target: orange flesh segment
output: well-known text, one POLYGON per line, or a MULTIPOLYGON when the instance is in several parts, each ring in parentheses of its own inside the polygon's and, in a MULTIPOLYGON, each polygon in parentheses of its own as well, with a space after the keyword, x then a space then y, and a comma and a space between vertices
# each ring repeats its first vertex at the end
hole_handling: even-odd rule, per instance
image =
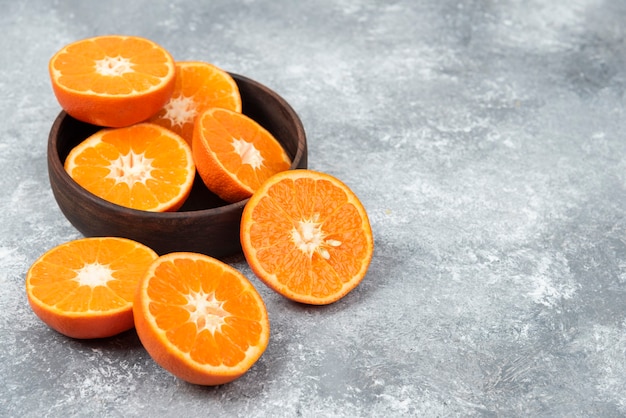
POLYGON ((51 328, 69 337, 83 339, 108 337, 129 330, 134 326, 133 309, 135 289, 149 266, 158 256, 153 250, 140 243, 123 238, 106 237, 102 238, 84 238, 62 244, 49 250, 33 263, 26 276, 26 291, 29 303, 34 313, 51 328))
MULTIPOLYGON (((52 309, 68 313, 103 312, 128 307, 132 302, 136 284, 151 261, 156 257, 155 253, 136 243, 121 239, 106 239, 97 241, 90 239, 74 241, 71 245, 63 245, 45 255, 32 267, 29 283, 33 296, 52 309), (91 273, 91 285, 80 283, 81 271, 87 275, 91 273)), ((89 283, 89 278, 84 278, 83 283, 89 283)))
POLYGON ((205 112, 199 117, 194 135, 193 151, 198 171, 208 188, 229 202, 246 199, 272 175, 290 168, 291 161, 279 142, 263 127, 245 115, 223 109, 212 108, 205 112))
POLYGON ((170 99, 165 105, 150 121, 172 130, 180 135, 190 144, 192 143, 193 126, 197 116, 211 107, 225 108, 240 113, 242 109, 242 103, 237 84, 228 73, 209 63, 194 61, 176 62, 177 73, 174 90, 170 99))
POLYGON ((373 241, 368 219, 364 209, 352 192, 323 176, 304 170, 296 170, 275 176, 278 180, 269 179, 270 185, 260 190, 249 202, 250 208, 246 207, 242 221, 242 243, 246 257, 259 277, 280 293, 299 301, 310 303, 327 303, 338 299, 359 283, 367 269, 373 252, 373 241))
POLYGON ((214 258, 201 254, 185 252, 165 254, 153 262, 137 288, 133 308, 137 333, 146 350, 157 363, 176 376, 188 382, 203 385, 217 385, 227 383, 240 377, 261 357, 269 342, 270 326, 266 307, 261 297, 252 284, 236 269, 214 258))
POLYGON ((187 143, 175 134, 154 124, 143 123, 124 128, 102 130, 88 138, 71 152, 65 163, 66 170, 75 181, 90 192, 112 203, 136 209, 158 211, 174 210, 180 207, 190 192, 195 173, 191 151, 187 143))
POLYGON ((164 331, 168 341, 196 362, 216 366, 225 365, 231 367, 242 361, 248 348, 259 344, 262 336, 262 328, 260 323, 263 319, 262 311, 258 306, 258 300, 250 297, 249 289, 245 289, 239 281, 232 280, 231 273, 216 265, 188 260, 176 260, 173 262, 163 263, 155 270, 147 293, 150 300, 149 309, 158 327, 164 331), (195 319, 191 314, 197 309, 205 314, 195 319), (189 280, 178 280, 182 276, 189 280))
POLYGON ((163 84, 163 79, 171 75, 170 59, 163 51, 150 43, 140 38, 128 37, 99 37, 69 45, 61 51, 53 66, 55 79, 57 83, 68 89, 83 92, 92 92, 99 95, 129 95, 135 92, 147 92, 163 84), (93 64, 101 61, 103 66, 108 67, 109 73, 97 72, 98 66, 93 64))

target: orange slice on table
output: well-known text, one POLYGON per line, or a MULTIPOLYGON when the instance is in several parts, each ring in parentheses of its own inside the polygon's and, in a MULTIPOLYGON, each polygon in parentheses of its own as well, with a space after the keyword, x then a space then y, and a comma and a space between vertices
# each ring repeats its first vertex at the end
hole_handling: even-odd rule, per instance
POLYGON ((156 363, 176 376, 188 382, 203 385, 217 385, 229 382, 245 374, 265 351, 269 340, 270 328, 267 311, 263 301, 253 286, 239 271, 220 261, 205 255, 186 252, 166 254, 155 260, 138 286, 133 306, 136 331, 143 345, 156 363))
POLYGON ((272 289, 291 300, 309 304, 327 304, 337 301, 357 286, 365 275, 373 254, 373 235, 366 211, 354 193, 343 183, 330 175, 309 170, 291 170, 276 174, 264 183, 253 195, 245 206, 242 217, 240 234, 243 252, 253 272, 272 289))
POLYGON ((159 212, 178 210, 190 194, 195 175, 195 169, 190 147, 181 137, 169 130, 152 123, 140 123, 129 127, 102 129, 86 139, 71 150, 64 164, 65 169, 72 178, 85 189, 99 197, 119 205, 135 209, 159 212))
POLYGON ((290 168, 291 161, 286 152, 272 134, 251 118, 243 114, 220 108, 211 108, 199 115, 194 128, 192 151, 198 173, 208 188, 225 201, 235 202, 248 198, 263 182, 276 173, 290 168))
POLYGON ((167 50, 150 40, 133 36, 109 35, 84 39, 65 46, 52 57, 49 63, 49 72, 54 93, 61 107, 70 115, 79 120, 92 124, 110 127, 122 127, 143 121, 155 114, 169 99, 175 87, 175 65, 172 57, 167 50))
POLYGON ((238 87, 234 79, 225 71, 209 63, 197 61, 184 61, 175 63, 177 70, 175 87, 171 97, 165 105, 150 121, 172 130, 180 135, 191 145, 192 139, 194 122, 197 116, 209 108, 214 107, 224 108, 238 112, 242 111, 242 103, 238 87))
POLYGON ((83 339, 108 337, 133 328, 134 324, 132 308, 133 300, 137 285, 150 264, 158 257, 154 251, 140 243, 122 238, 84 238, 62 244, 49 250, 33 263, 26 276, 26 291, 29 303, 35 314, 47 325, 66 336, 83 339))

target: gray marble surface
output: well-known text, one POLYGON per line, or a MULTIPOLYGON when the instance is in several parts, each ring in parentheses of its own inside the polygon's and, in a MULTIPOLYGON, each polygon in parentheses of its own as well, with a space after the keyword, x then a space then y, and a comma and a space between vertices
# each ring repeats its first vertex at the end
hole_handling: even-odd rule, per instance
POLYGON ((0 1, 0 191, 0 417, 265 416, 280 417, 479 416, 625 416, 626 412, 626 107, 626 2, 605 0, 372 0, 122 1, 0 1), (268 305, 272 329, 268 350, 248 374, 231 384, 209 389, 186 384, 159 368, 145 352, 133 331, 102 341, 75 341, 51 331, 32 314, 25 297, 24 280, 29 265, 50 247, 81 236, 60 213, 49 188, 46 166, 46 137, 59 109, 48 82, 47 63, 52 54, 68 42, 105 33, 135 34, 151 38, 169 49, 176 59, 201 59, 262 82, 286 98, 302 118, 309 140, 309 167, 335 175, 349 185, 361 199, 371 218, 377 247, 369 272, 360 286, 340 302, 320 309, 292 304, 267 289, 254 276, 240 255, 227 259, 255 283, 268 305))

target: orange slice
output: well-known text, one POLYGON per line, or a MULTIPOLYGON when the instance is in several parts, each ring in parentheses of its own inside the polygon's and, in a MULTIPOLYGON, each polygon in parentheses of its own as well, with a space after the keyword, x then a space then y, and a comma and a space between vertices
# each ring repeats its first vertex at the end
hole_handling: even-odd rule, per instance
POLYGON ((245 374, 265 351, 269 340, 270 330, 268 315, 263 301, 253 286, 239 271, 220 261, 205 255, 186 252, 164 254, 153 262, 138 287, 134 302, 135 328, 142 343, 155 362, 176 376, 188 382, 203 385, 217 385, 229 382, 245 374))
POLYGON ((33 263, 26 276, 26 291, 29 303, 35 314, 45 323, 53 329, 69 337, 84 339, 109 337, 133 328, 134 324, 132 306, 135 291, 138 283, 151 263, 157 258, 157 254, 149 248, 137 242, 122 238, 84 238, 62 244, 49 250, 33 263))
POLYGON ((330 175, 309 170, 291 170, 276 174, 264 183, 249 200, 243 211, 240 234, 243 252, 253 272, 272 289, 291 300, 309 304, 327 304, 337 301, 357 286, 365 275, 372 257, 374 244, 372 232, 366 211, 356 196, 346 185, 330 175))
POLYGON ((102 129, 86 139, 71 150, 64 164, 66 171, 77 183, 95 195, 118 205, 141 210, 160 212, 178 210, 190 194, 195 175, 195 169, 190 147, 181 137, 169 130, 151 123, 140 123, 129 127, 102 129))
POLYGON ((211 64, 198 61, 176 62, 177 73, 174 91, 170 99, 165 105, 150 121, 172 130, 182 136, 191 146, 194 122, 199 114, 211 107, 217 107, 224 108, 238 112, 242 111, 242 103, 237 84, 227 72, 211 64))
POLYGON ((140 122, 152 116, 168 101, 175 87, 175 65, 172 56, 161 46, 147 39, 133 36, 110 35, 84 39, 65 46, 52 57, 49 63, 49 72, 53 90, 61 107, 74 118, 92 124, 110 127, 121 127, 140 122))
POLYGON ((219 108, 211 108, 198 116, 194 129, 192 148, 194 160, 199 174, 207 187, 226 202, 235 202, 248 198, 263 182, 276 173, 290 168, 290 159, 281 145, 270 133, 254 120, 243 114, 219 108))

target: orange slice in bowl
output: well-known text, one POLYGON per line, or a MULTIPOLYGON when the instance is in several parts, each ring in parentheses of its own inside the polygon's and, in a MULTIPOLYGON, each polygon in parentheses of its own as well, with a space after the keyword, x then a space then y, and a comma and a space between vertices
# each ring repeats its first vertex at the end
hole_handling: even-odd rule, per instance
POLYGON ((274 175, 257 190, 246 204, 242 216, 240 233, 243 252, 253 272, 272 289, 291 300, 303 303, 321 305, 337 301, 357 286, 365 276, 371 260, 374 246, 372 232, 366 211, 356 195, 342 182, 328 174, 307 170, 289 170, 274 175))
POLYGON ((203 385, 217 385, 229 382, 245 374, 262 355, 268 344, 270 332, 269 320, 265 304, 253 286, 239 271, 216 259, 205 255, 187 252, 174 252, 162 256, 153 262, 138 286, 133 306, 136 331, 143 345, 156 363, 176 376, 188 382, 203 385))
POLYGON ((272 134, 251 118, 241 113, 219 108, 211 108, 199 115, 195 123, 192 146, 192 152, 198 173, 208 188, 225 201, 235 202, 248 198, 266 180, 274 174, 290 168, 291 161, 284 149, 272 134))
POLYGON ((209 63, 198 61, 185 61, 176 63, 176 84, 171 97, 165 105, 150 121, 172 130, 182 136, 191 146, 194 122, 197 116, 209 108, 214 107, 224 108, 238 112, 242 111, 242 102, 237 84, 227 72, 209 63))
POLYGON ((169 52, 159 45, 147 39, 133 36, 110 35, 84 39, 65 46, 52 57, 49 63, 49 73, 54 93, 62 108, 74 118, 91 124, 109 127, 122 127, 143 121, 155 114, 169 99, 175 87, 175 63, 169 52))
POLYGON ((118 205, 140 210, 160 212, 174 211, 180 208, 190 194, 195 175, 195 169, 190 147, 181 137, 169 130, 152 123, 140 123, 128 127, 103 129, 90 136, 71 150, 63 165, 71 178, 88 191, 101 198, 118 205))
POLYGON ((70 337, 83 339, 108 337, 133 328, 134 324, 132 306, 136 287, 151 263, 157 258, 157 254, 149 248, 137 242, 122 238, 84 238, 62 244, 49 250, 34 262, 26 275, 26 291, 29 303, 36 315, 50 327, 63 334, 70 337))

